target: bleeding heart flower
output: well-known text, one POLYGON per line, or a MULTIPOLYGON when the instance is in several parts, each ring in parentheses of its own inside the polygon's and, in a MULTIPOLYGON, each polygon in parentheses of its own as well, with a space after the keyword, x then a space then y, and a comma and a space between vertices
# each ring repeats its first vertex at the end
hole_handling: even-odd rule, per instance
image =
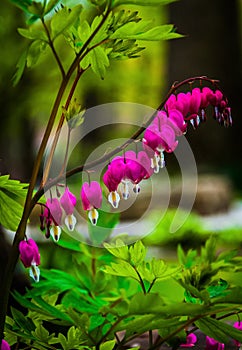
POLYGON ((73 231, 75 227, 77 221, 75 216, 73 214, 76 203, 77 202, 76 197, 69 189, 70 188, 66 187, 65 191, 61 198, 60 199, 60 203, 66 214, 65 221, 65 223, 67 227, 70 231, 73 231))
POLYGON ((95 181, 91 181, 90 183, 87 182, 83 183, 81 190, 81 198, 83 206, 83 209, 89 211, 88 216, 92 224, 95 225, 97 224, 97 220, 99 215, 97 210, 96 209, 100 208, 102 203, 102 191, 101 187, 99 183, 95 181))
POLYGON ((186 348, 187 347, 191 347, 195 346, 196 341, 197 343, 197 338, 195 334, 193 333, 189 333, 191 334, 187 335, 186 339, 186 343, 185 344, 181 344, 180 347, 186 348))
POLYGON ((214 339, 208 336, 206 336, 206 346, 205 350, 224 350, 224 346, 226 346, 222 343, 221 343, 214 339))
POLYGON ((40 273, 38 266, 39 264, 40 266, 40 256, 38 247, 34 240, 30 238, 29 240, 25 241, 25 240, 20 242, 19 245, 20 259, 25 267, 28 268, 30 267, 30 276, 37 282, 39 281, 39 277, 40 273))
POLYGON ((47 230, 46 235, 47 239, 51 235, 54 240, 54 241, 58 242, 61 234, 61 227, 60 227, 62 220, 62 211, 60 203, 58 199, 56 198, 48 198, 46 204, 43 215, 45 219, 46 223, 46 228, 47 230))
POLYGON ((7 342, 7 341, 3 339, 1 342, 1 346, 0 349, 3 350, 11 350, 10 346, 7 342))

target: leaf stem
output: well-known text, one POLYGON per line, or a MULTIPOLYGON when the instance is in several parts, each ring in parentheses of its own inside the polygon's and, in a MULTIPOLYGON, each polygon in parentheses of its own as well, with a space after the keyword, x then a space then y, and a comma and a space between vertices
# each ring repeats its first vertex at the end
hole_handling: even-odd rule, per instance
POLYGON ((50 47, 55 58, 61 73, 63 80, 65 77, 65 72, 64 68, 56 51, 52 40, 50 34, 49 30, 44 20, 44 18, 41 18, 41 21, 42 23, 48 38, 48 43, 50 47))

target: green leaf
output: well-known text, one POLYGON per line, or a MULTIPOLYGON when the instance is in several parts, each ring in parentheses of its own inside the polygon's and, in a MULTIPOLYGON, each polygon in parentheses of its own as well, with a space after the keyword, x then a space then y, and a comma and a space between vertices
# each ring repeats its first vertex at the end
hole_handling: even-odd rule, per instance
POLYGON ((106 52, 104 48, 100 46, 97 46, 90 51, 81 62, 81 66, 84 70, 85 69, 90 65, 94 73, 102 79, 104 79, 105 73, 106 73, 106 69, 109 65, 109 59, 106 52))
POLYGON ((34 332, 35 326, 32 320, 29 318, 25 316, 18 310, 12 307, 11 308, 11 312, 14 320, 21 329, 30 334, 33 330, 34 332))
POLYGON ((33 40, 39 40, 43 41, 48 42, 48 38, 46 32, 43 30, 37 29, 37 28, 32 26, 28 29, 22 28, 18 28, 18 30, 19 34, 28 39, 33 40))
POLYGON ((141 240, 138 240, 134 245, 130 246, 129 251, 130 256, 130 260, 131 264, 137 267, 140 264, 144 261, 146 254, 146 249, 141 240))
POLYGON ((137 317, 133 319, 129 320, 125 320, 122 322, 116 327, 115 326, 115 331, 121 331, 126 330, 125 334, 127 338, 128 338, 133 335, 138 333, 141 334, 145 333, 146 331, 165 328, 166 329, 173 326, 177 327, 182 326, 185 322, 186 321, 181 321, 177 318, 169 320, 170 319, 163 318, 162 319, 160 315, 149 314, 147 315, 140 315, 137 317))
POLYGON ((66 30, 72 25, 73 25, 78 18, 82 10, 82 5, 78 5, 74 7, 71 10, 66 7, 64 7, 55 14, 52 18, 50 26, 51 26, 51 32, 52 40, 55 40, 57 36, 61 34, 66 30))
POLYGON ((195 322, 196 326, 203 332, 210 337, 211 337, 222 343, 228 343, 229 339, 232 338, 240 342, 242 342, 242 331, 237 329, 230 325, 226 323, 217 320, 213 318, 206 317, 195 322))
POLYGON ((123 243, 120 239, 117 239, 115 243, 116 244, 112 244, 104 243, 104 247, 114 256, 120 259, 127 261, 129 261, 129 251, 128 246, 123 243))
POLYGON ((30 68, 36 64, 41 54, 45 51, 46 47, 47 44, 45 42, 38 40, 36 40, 29 46, 27 58, 27 67, 30 68))
POLYGON ((44 14, 46 15, 47 14, 54 9, 54 7, 62 0, 49 0, 44 10, 44 14))
POLYGON ((157 313, 161 310, 164 305, 164 303, 160 296, 156 293, 142 294, 144 293, 138 293, 131 299, 130 303, 129 314, 133 315, 137 315, 149 313, 157 313))
POLYGON ((112 39, 126 39, 143 40, 147 41, 166 40, 177 38, 183 36, 174 32, 174 25, 165 25, 157 26, 153 28, 149 28, 151 23, 147 21, 142 21, 138 23, 128 23, 123 26, 117 30, 111 36, 112 39))
POLYGON ((110 350, 114 349, 114 347, 116 342, 115 338, 114 340, 110 340, 105 342, 100 345, 100 350, 110 350))
POLYGON ((138 278, 137 274, 134 269, 128 262, 124 261, 120 261, 119 263, 111 263, 111 265, 102 267, 102 270, 106 273, 113 275, 114 275, 133 278, 133 279, 138 280, 138 278))
POLYGON ((16 71, 12 79, 13 83, 13 86, 16 86, 19 82, 21 78, 23 75, 26 65, 27 60, 28 48, 22 53, 22 54, 17 62, 16 67, 16 71))
POLYGON ((114 7, 127 4, 141 6, 156 6, 165 5, 176 1, 178 0, 115 0, 113 6, 114 7))
POLYGON ((34 331, 32 331, 32 335, 40 341, 46 343, 48 343, 54 336, 54 334, 49 334, 48 330, 45 329, 41 323, 39 323, 34 331))
POLYGON ((23 207, 19 202, 23 201, 26 195, 26 188, 27 184, 22 184, 16 180, 10 180, 9 175, 5 175, 0 177, 0 222, 4 227, 13 231, 16 231, 18 225, 22 215, 23 207))

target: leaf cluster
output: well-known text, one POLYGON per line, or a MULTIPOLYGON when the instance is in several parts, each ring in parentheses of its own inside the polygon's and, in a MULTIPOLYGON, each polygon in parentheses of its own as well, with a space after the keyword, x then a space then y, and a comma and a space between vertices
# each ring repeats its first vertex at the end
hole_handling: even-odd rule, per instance
POLYGON ((176 33, 173 25, 162 25, 156 26, 153 21, 148 21, 144 20, 139 16, 138 12, 120 8, 120 6, 130 4, 144 6, 157 6, 171 2, 174 0, 158 1, 90 1, 75 6, 69 5, 67 0, 65 6, 61 5, 59 0, 45 0, 38 2, 30 0, 23 1, 17 0, 10 0, 27 14, 27 19, 26 28, 19 28, 18 30, 21 35, 31 41, 17 63, 17 70, 13 80, 15 85, 20 80, 26 66, 29 68, 33 67, 49 46, 64 77, 66 70, 63 63, 60 58, 60 54, 57 50, 56 40, 59 40, 59 46, 69 46, 69 56, 73 58, 74 62, 78 61, 79 68, 85 70, 91 67, 94 73, 103 79, 107 68, 110 64, 110 60, 117 59, 126 59, 139 57, 140 53, 145 47, 139 45, 139 41, 148 41, 167 40, 181 37, 181 34, 176 33))
MULTIPOLYGON (((198 290, 191 284, 187 285, 178 279, 183 273, 179 267, 154 258, 150 260, 146 258, 146 249, 140 240, 128 247, 118 240, 115 245, 105 245, 106 250, 90 247, 83 244, 62 241, 61 245, 71 253, 72 259, 70 271, 66 272, 56 270, 42 271, 42 277, 39 283, 23 296, 16 292, 14 294, 15 298, 26 310, 26 316, 16 309, 12 309, 12 318, 8 318, 5 329, 7 337, 11 344, 17 343, 17 339, 37 349, 49 349, 58 347, 64 349, 91 349, 99 347, 106 349, 121 348, 132 339, 148 331, 159 330, 158 344, 165 342, 171 344, 185 336, 181 330, 192 323, 206 334, 220 341, 228 342, 230 336, 242 342, 242 336, 241 332, 219 319, 227 314, 241 312, 242 288, 237 286, 226 286, 221 279, 221 284, 212 289, 211 283, 206 291, 209 296, 204 298, 205 283, 204 290, 198 290), (175 289, 183 288, 184 297, 178 297, 176 301, 165 294, 165 288, 172 283, 175 289), (186 292, 195 293, 193 297, 200 298, 200 302, 195 302, 186 297, 186 292), (122 331, 126 331, 124 337, 120 340, 117 335, 122 331), (210 315, 216 315, 218 319, 211 318, 210 315), (181 282, 181 288, 176 281, 181 282)), ((210 259, 210 264, 222 261, 226 265, 227 261, 233 262, 233 258, 223 253, 215 260, 213 246, 210 241, 203 250, 201 259, 210 259)), ((187 270, 196 264, 191 259, 191 253, 186 254, 180 250, 179 258, 187 270)))

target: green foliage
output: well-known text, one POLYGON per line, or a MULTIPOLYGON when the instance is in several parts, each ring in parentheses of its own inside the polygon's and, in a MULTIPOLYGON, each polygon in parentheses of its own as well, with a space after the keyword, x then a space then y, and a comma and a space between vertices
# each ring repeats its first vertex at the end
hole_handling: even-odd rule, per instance
POLYGON ((155 26, 152 21, 146 21, 139 17, 137 11, 132 12, 122 9, 115 9, 120 5, 124 4, 145 5, 160 5, 173 1, 162 1, 164 2, 153 1, 146 3, 143 1, 130 1, 124 2, 120 1, 114 2, 111 7, 108 1, 98 2, 95 7, 89 5, 64 6, 57 6, 59 1, 55 0, 51 1, 38 2, 30 1, 22 2, 18 0, 13 0, 13 3, 19 7, 28 15, 27 28, 19 28, 19 34, 33 42, 21 57, 17 64, 17 71, 14 77, 15 86, 21 78, 26 64, 29 69, 37 63, 48 45, 51 49, 63 75, 64 69, 60 62, 59 53, 54 45, 57 38, 62 40, 63 44, 68 43, 71 49, 70 53, 74 54, 75 59, 79 61, 80 66, 84 71, 90 67, 94 73, 102 79, 105 77, 106 70, 110 65, 110 60, 115 59, 136 58, 144 48, 139 46, 138 40, 146 41, 167 40, 181 37, 181 35, 176 33, 173 25, 165 25, 155 26), (90 15, 89 7, 92 7, 92 15, 90 15), (38 18, 42 22, 36 21, 38 18))
POLYGON ((227 342, 230 335, 241 342, 241 332, 223 322, 210 317, 212 315, 223 316, 241 311, 242 287, 230 285, 217 275, 225 268, 232 273, 236 273, 234 267, 235 261, 240 272, 241 262, 234 254, 223 252, 216 254, 215 242, 212 237, 202 249, 200 254, 191 250, 186 253, 180 246, 179 251, 179 258, 182 266, 174 264, 167 264, 162 260, 154 258, 146 260, 146 249, 140 240, 130 246, 126 246, 118 239, 115 244, 105 244, 106 250, 87 246, 79 243, 71 244, 66 241, 60 243, 72 257, 68 273, 54 269, 47 271, 43 270, 40 282, 23 296, 15 292, 14 296, 19 303, 28 310, 26 316, 13 308, 12 313, 13 320, 9 318, 6 327, 6 334, 12 339, 12 343, 16 342, 16 335, 28 345, 30 341, 38 348, 43 349, 58 345, 65 349, 91 349, 96 346, 105 349, 113 349, 116 343, 115 334, 121 331, 125 331, 125 335, 122 341, 123 345, 133 338, 146 332, 158 329, 162 341, 163 336, 170 344, 178 344, 185 337, 185 333, 182 329, 193 323, 208 335, 220 341, 227 342), (52 328, 59 325, 65 330, 54 335, 52 328), (175 290, 172 294, 171 288, 175 290))
POLYGON ((9 175, 0 176, 0 223, 6 228, 10 230, 15 231, 18 225, 22 214, 23 208, 22 204, 24 199, 26 195, 26 188, 29 184, 21 183, 17 180, 13 180, 9 179, 9 175))

